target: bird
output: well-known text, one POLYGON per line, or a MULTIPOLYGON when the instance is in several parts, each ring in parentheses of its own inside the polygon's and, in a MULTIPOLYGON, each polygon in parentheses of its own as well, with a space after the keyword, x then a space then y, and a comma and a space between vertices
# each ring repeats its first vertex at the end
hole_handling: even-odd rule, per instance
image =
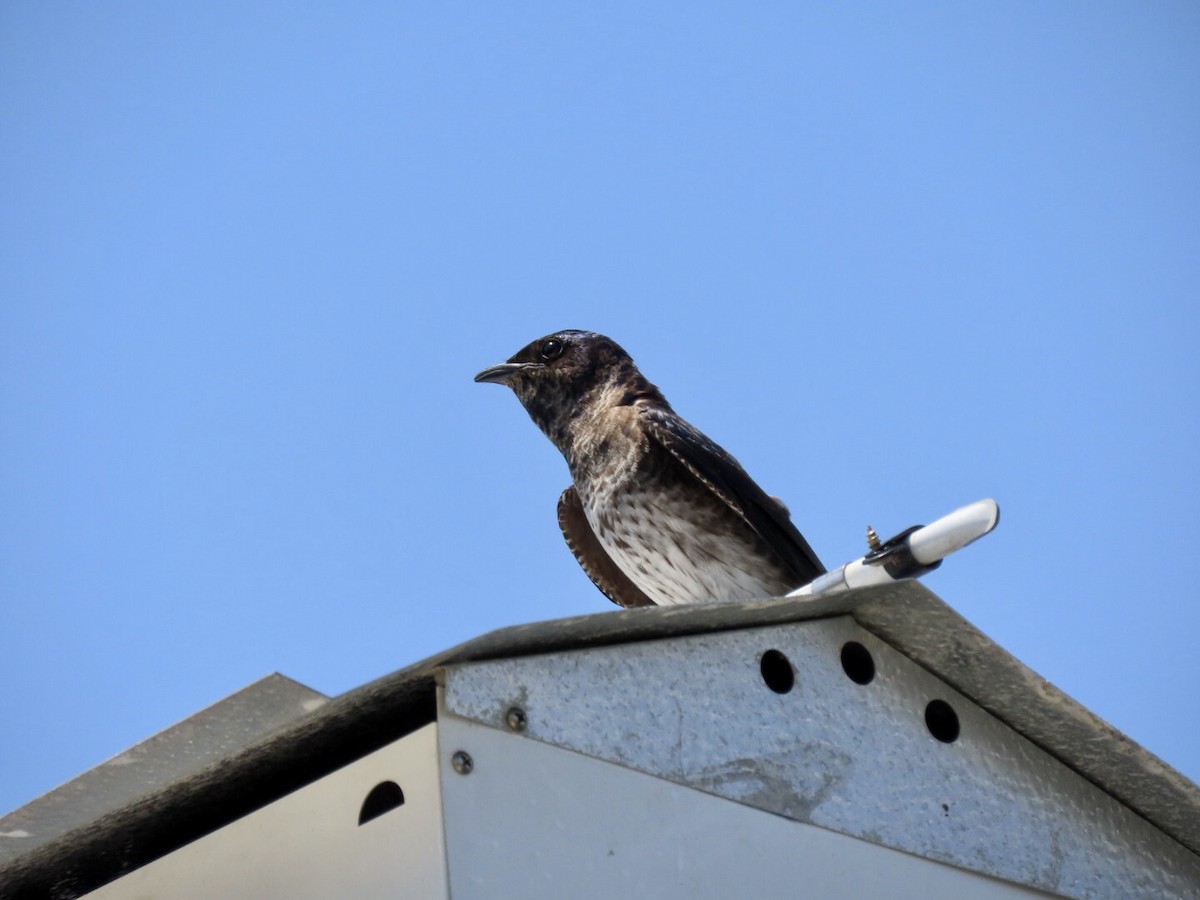
POLYGON ((590 331, 568 329, 532 341, 505 362, 480 371, 473 380, 509 386, 537 426, 564 456, 573 481, 558 498, 558 522, 569 549, 597 588, 619 607, 631 607, 754 600, 778 597, 826 572, 824 566, 792 521, 786 505, 757 486, 735 458, 675 412, 658 388, 643 376, 628 353, 612 339, 590 331))

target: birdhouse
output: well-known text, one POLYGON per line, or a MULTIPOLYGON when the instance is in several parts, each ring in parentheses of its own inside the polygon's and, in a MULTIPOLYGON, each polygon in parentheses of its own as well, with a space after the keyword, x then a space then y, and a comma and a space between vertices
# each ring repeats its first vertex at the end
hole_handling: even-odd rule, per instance
POLYGON ((1020 897, 1200 897, 1200 792, 1194 784, 1031 672, 915 581, 808 599, 631 610, 509 628, 476 639, 331 700, 280 676, 270 676, 0 820, 0 895, 7 897, 173 898, 467 898, 1020 897))

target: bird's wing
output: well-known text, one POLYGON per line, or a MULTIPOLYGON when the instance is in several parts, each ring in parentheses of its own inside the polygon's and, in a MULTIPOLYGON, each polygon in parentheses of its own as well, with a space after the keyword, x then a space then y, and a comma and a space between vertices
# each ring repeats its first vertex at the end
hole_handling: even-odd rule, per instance
POLYGON ((648 405, 640 410, 646 433, 755 531, 795 574, 798 587, 827 571, 806 540, 791 521, 786 507, 779 501, 767 495, 729 454, 688 423, 672 413, 648 405))
POLYGON ((586 518, 581 501, 575 488, 571 486, 564 490, 558 501, 558 521, 567 544, 582 568, 598 589, 617 605, 625 608, 656 605, 624 573, 606 552, 586 518))

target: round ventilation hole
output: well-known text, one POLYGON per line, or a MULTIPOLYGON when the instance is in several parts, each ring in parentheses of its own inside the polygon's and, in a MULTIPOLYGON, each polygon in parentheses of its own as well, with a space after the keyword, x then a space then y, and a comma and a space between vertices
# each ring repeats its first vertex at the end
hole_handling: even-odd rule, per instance
POLYGON ((361 807, 358 824, 362 825, 400 806, 405 802, 403 793, 399 785, 392 781, 386 781, 378 784, 369 792, 361 807))
POLYGON ((928 729, 932 736, 943 743, 953 743, 960 735, 960 725, 958 717, 951 705, 941 699, 936 699, 929 702, 925 710, 925 721, 928 729))
POLYGON ((760 662, 760 670, 765 684, 773 691, 780 694, 788 693, 793 687, 795 679, 793 668, 787 656, 778 650, 770 649, 763 653, 760 662))
POLYGON ((841 664, 846 675, 853 681, 861 685, 869 684, 875 677, 875 663, 869 650, 859 642, 849 641, 842 647, 840 656, 841 664))

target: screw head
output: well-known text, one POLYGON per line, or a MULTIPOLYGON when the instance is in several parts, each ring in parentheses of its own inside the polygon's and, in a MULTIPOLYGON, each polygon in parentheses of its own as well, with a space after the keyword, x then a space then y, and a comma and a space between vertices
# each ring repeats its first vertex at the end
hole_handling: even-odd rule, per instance
POLYGON ((465 775, 469 774, 473 771, 474 763, 472 757, 466 751, 460 750, 454 753, 451 759, 451 764, 453 768, 458 774, 465 775))
POLYGON ((523 709, 513 706, 506 712, 505 719, 506 723, 510 729, 516 732, 522 732, 526 730, 528 723, 527 715, 523 709))

